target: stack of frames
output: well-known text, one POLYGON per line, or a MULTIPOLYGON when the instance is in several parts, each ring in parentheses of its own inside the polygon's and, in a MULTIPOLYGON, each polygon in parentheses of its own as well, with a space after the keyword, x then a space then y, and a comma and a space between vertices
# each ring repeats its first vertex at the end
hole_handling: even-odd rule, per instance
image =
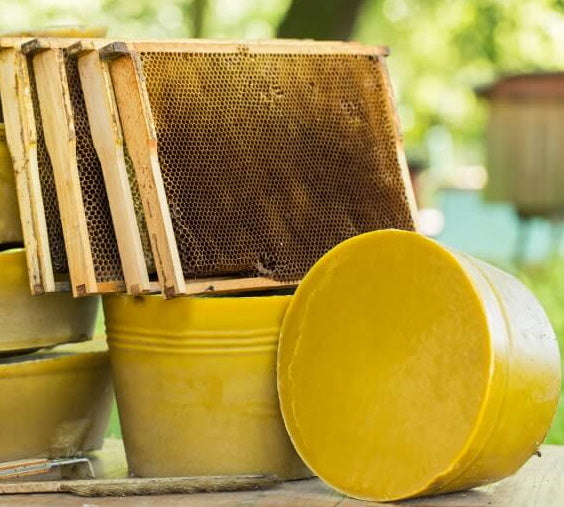
POLYGON ((0 86, 9 144, 18 177, 18 192, 33 293, 63 290, 66 284, 56 281, 67 272, 74 295, 120 292, 139 294, 161 292, 167 297, 189 294, 254 290, 296 285, 317 259, 338 243, 356 234, 386 228, 414 230, 416 212, 385 62, 386 49, 353 43, 298 41, 238 42, 193 40, 113 42, 98 39, 78 40, 37 39, 0 41, 0 86))

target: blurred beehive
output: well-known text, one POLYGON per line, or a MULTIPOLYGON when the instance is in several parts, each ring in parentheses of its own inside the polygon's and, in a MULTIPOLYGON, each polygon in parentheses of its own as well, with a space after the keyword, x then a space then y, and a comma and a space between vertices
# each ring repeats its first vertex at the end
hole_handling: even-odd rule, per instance
POLYGON ((98 61, 101 40, 85 40, 69 49, 46 38, 25 44, 30 85, 38 104, 32 121, 43 134, 55 190, 43 207, 46 222, 55 224, 60 213, 72 288, 75 295, 124 291, 140 293, 162 290, 167 296, 294 285, 320 256, 344 239, 367 231, 385 228, 413 229, 415 209, 385 63, 386 49, 352 43, 279 41, 244 43, 217 41, 175 41, 111 43, 100 51, 107 63, 98 61), (59 207, 52 219, 47 211, 55 194, 59 207), (156 270, 158 282, 150 274, 156 270))
POLYGON ((489 98, 490 116, 487 133, 487 165, 489 177, 486 196, 490 201, 512 202, 521 215, 558 215, 564 211, 564 124, 564 73, 548 74, 524 74, 504 78, 490 86, 478 90, 479 95, 489 98))

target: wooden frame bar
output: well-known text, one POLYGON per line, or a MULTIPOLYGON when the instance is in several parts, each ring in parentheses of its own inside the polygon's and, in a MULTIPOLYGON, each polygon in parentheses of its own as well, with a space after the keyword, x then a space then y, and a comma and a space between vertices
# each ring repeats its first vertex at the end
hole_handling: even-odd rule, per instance
POLYGON ((56 185, 73 294, 79 296, 96 293, 98 288, 94 268, 79 179, 77 169, 76 140, 73 115, 64 68, 63 49, 47 49, 33 55, 33 63, 45 139, 53 168, 56 185))
MULTIPOLYGON (((91 246, 92 237, 88 227, 84 198, 82 191, 77 156, 77 143, 74 113, 66 66, 68 47, 79 41, 75 39, 59 39, 33 39, 22 46, 22 51, 31 59, 34 71, 45 141, 53 169, 65 245, 73 294, 79 296, 112 292, 125 292, 126 284, 122 277, 106 280, 97 278, 91 246)), ((90 43, 101 45, 109 41, 102 39, 89 39, 90 43)))
MULTIPOLYGON (((54 275, 38 165, 37 145, 38 139, 31 93, 31 85, 27 59, 20 47, 31 39, 16 37, 1 37, 0 42, 0 91, 4 116, 7 142, 13 162, 20 215, 25 247, 28 275, 32 294, 37 295, 53 292, 69 291, 69 283, 54 275)), ((52 44, 69 45, 74 39, 53 39, 52 44)))
POLYGON ((124 134, 130 155, 133 161, 141 193, 145 215, 150 234, 152 248, 161 287, 165 297, 169 297, 186 293, 184 280, 166 197, 158 160, 156 135, 154 129, 146 90, 143 82, 139 78, 139 62, 135 56, 130 55, 111 62, 110 71, 124 134))
POLYGON ((134 295, 155 292, 155 285, 150 282, 132 195, 126 166, 122 133, 107 63, 100 61, 97 49, 101 43, 81 41, 68 49, 77 60, 92 137, 101 165, 116 235, 127 291, 134 295))
POLYGON ((108 59, 129 53, 152 52, 156 51, 163 52, 218 53, 233 53, 241 52, 252 54, 336 54, 344 55, 348 54, 378 56, 389 56, 389 50, 388 46, 370 46, 355 42, 302 40, 295 39, 257 40, 252 41, 246 40, 211 39, 184 39, 180 40, 154 40, 132 41, 115 41, 101 49, 102 57, 108 59))
POLYGON ((55 283, 51 260, 46 224, 37 166, 36 133, 29 98, 29 79, 25 57, 16 48, 2 48, 0 52, 0 90, 7 142, 9 147, 13 163, 23 237, 24 237, 28 274, 31 292, 35 295, 55 291, 55 283))
POLYGON ((400 120, 397 108, 394 94, 386 62, 384 55, 378 57, 383 70, 382 76, 384 80, 384 84, 388 98, 388 102, 394 122, 396 143, 396 155, 401 171, 401 176, 405 189, 405 194, 407 198, 409 209, 415 225, 415 230, 418 230, 418 210, 405 153, 402 133, 400 125, 400 120))

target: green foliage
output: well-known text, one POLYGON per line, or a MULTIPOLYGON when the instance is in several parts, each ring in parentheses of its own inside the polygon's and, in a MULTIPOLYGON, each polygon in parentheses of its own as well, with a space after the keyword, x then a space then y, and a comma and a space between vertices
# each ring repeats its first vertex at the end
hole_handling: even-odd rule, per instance
MULTIPOLYGON (((564 348, 564 263, 562 259, 555 260, 538 266, 532 266, 522 269, 518 276, 535 294, 539 299, 544 307, 550 319, 560 344, 561 356, 564 348)), ((547 439, 547 443, 556 444, 564 444, 564 404, 561 399, 555 419, 547 439)), ((564 392, 564 383, 563 381, 561 392, 564 392)))
POLYGON ((485 120, 485 107, 478 102, 473 93, 473 87, 488 82, 503 74, 561 69, 564 46, 564 9, 561 0, 456 0, 450 2, 435 0, 369 0, 359 20, 355 38, 368 43, 382 43, 391 46, 392 54, 389 63, 396 90, 408 150, 420 157, 425 157, 425 138, 430 127, 437 124, 444 125, 452 132, 458 151, 455 163, 470 164, 483 161, 483 135, 485 120))
MULTIPOLYGON (((564 0, 364 0, 353 38, 369 43, 383 43, 392 47, 390 67, 396 90, 408 151, 421 159, 426 159, 425 139, 430 127, 439 124, 446 126, 452 133, 458 151, 455 164, 472 164, 483 160, 483 136, 485 109, 474 96, 473 87, 490 81, 501 74, 520 72, 560 69, 564 47, 564 0)), ((291 0, 135 0, 5 0, 0 11, 0 31, 65 23, 103 24, 108 26, 110 37, 187 37, 196 34, 208 37, 259 38, 273 37, 293 1, 291 0)), ((330 26, 332 14, 341 10, 322 8, 314 14, 305 9, 307 19, 303 19, 304 34, 292 31, 293 36, 308 36, 309 25, 330 26)), ((332 0, 331 4, 347 4, 349 0, 332 0)), ((304 0, 295 0, 295 5, 305 4, 304 0)))

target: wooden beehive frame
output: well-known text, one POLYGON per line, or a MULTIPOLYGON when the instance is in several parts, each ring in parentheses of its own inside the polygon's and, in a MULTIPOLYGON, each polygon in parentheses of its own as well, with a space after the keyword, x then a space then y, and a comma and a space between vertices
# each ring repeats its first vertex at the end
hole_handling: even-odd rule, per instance
POLYGON ((93 141, 101 164, 114 225, 126 284, 128 292, 136 295, 158 291, 158 285, 150 281, 143 249, 125 162, 124 145, 120 122, 107 63, 100 60, 97 50, 100 46, 92 41, 80 41, 69 49, 78 60, 78 67, 93 141))
MULTIPOLYGON (((54 274, 52 264, 38 168, 37 149, 37 134, 31 96, 31 87, 26 56, 21 52, 21 45, 30 38, 0 38, 0 88, 7 140, 13 162, 22 229, 25 247, 29 282, 32 295, 69 290, 69 282, 57 278, 54 274)), ((52 39, 52 44, 64 46, 73 43, 74 39, 52 39)))
MULTIPOLYGON (((22 50, 32 61, 40 107, 46 146, 52 163, 67 255, 72 290, 75 296, 115 292, 123 292, 126 288, 124 282, 120 280, 104 282, 97 281, 90 243, 77 162, 75 124, 65 67, 64 51, 78 40, 67 40, 65 45, 51 39, 35 39, 23 45, 22 50)), ((108 41, 92 39, 91 44, 106 45, 108 41)), ((122 238, 128 241, 130 236, 126 235, 122 238)))
MULTIPOLYGON (((358 44, 337 42, 331 43, 320 43, 312 41, 268 41, 253 43, 222 41, 200 41, 116 42, 101 49, 101 58, 110 61, 110 71, 126 143, 133 161, 141 193, 161 287, 165 297, 209 291, 233 291, 296 285, 292 283, 279 282, 264 277, 207 279, 203 280, 184 280, 166 197, 157 151, 157 141, 148 94, 138 52, 199 52, 230 53, 240 51, 252 53, 296 53, 300 54, 315 53, 365 54, 383 60, 389 51, 384 47, 369 47, 358 44)), ((394 107, 394 118, 397 135, 397 154, 413 220, 416 216, 416 207, 400 135, 397 114, 394 107)), ((394 104, 389 78, 386 72, 386 92, 389 96, 389 101, 394 104)))

